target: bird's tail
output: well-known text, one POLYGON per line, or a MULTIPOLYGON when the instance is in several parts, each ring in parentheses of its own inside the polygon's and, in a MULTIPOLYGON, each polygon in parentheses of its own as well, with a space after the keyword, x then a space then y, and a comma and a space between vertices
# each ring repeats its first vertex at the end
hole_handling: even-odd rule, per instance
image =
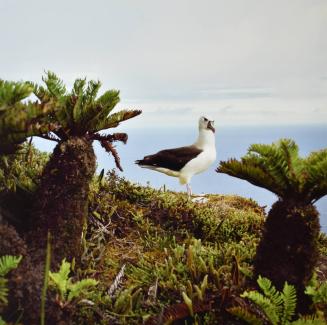
POLYGON ((144 164, 144 160, 137 160, 136 159, 135 164, 140 165, 144 164))

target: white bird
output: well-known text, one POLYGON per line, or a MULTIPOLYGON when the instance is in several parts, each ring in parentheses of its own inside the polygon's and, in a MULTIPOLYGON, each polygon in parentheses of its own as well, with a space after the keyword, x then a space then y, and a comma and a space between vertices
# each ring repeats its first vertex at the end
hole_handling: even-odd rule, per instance
POLYGON ((135 163, 141 167, 157 171, 167 175, 179 178, 180 184, 184 185, 186 184, 188 196, 191 196, 192 192, 190 184, 193 175, 206 171, 212 163, 216 160, 215 134, 214 121, 204 117, 200 117, 199 122, 199 134, 195 143, 189 146, 163 150, 155 154, 146 156, 141 160, 137 160, 135 163))

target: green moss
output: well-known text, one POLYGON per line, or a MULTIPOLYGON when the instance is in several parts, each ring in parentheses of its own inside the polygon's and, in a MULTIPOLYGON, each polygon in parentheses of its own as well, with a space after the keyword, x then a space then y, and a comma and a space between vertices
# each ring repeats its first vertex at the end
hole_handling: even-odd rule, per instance
MULTIPOLYGON (((90 191, 89 219, 85 245, 89 255, 88 260, 86 255, 85 272, 96 274, 101 286, 109 288, 116 280, 124 264, 124 276, 119 279, 119 285, 116 293, 105 306, 105 295, 97 298, 100 308, 106 309, 109 318, 119 323, 138 324, 143 320, 158 314, 164 308, 169 315, 170 305, 183 304, 182 292, 186 292, 196 305, 200 299, 219 300, 226 287, 231 292, 240 292, 244 286, 246 277, 251 275, 253 259, 264 219, 264 211, 253 201, 235 196, 209 195, 207 204, 192 203, 185 194, 156 190, 147 186, 143 187, 117 176, 114 172, 110 173, 100 181, 95 178, 90 191), (129 307, 120 307, 128 313, 117 313, 117 300, 127 299, 136 292, 138 296, 138 302, 129 307), (235 267, 237 271, 237 284, 235 278, 235 267), (152 294, 156 287, 156 295, 152 294)), ((211 307, 204 315, 209 319, 214 317, 215 311, 211 307)))
MULTIPOLYGON (((76 281, 86 277, 94 278, 100 283, 88 301, 77 305, 72 324, 158 324, 160 316, 162 322, 174 319, 178 322, 191 321, 190 310, 185 303, 185 296, 190 299, 194 312, 194 318, 200 324, 212 324, 216 323, 239 324, 227 314, 224 309, 232 305, 237 296, 246 289, 247 280, 252 276, 253 262, 265 218, 264 210, 253 201, 237 196, 215 195, 207 195, 208 201, 205 205, 191 202, 184 193, 156 190, 148 186, 144 187, 117 176, 114 172, 110 172, 106 177, 100 180, 96 177, 92 182, 89 194, 88 220, 84 227, 82 263, 75 271, 74 277, 76 281), (115 282, 116 287, 112 294, 108 293, 115 282)), ((325 249, 327 236, 321 235, 319 241, 322 253, 325 249)))

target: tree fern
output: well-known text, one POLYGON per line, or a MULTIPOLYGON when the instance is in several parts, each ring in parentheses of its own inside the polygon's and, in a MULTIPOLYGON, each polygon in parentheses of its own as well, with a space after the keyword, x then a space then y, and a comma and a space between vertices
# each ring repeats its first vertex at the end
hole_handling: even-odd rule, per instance
POLYGON ((216 171, 246 180, 253 184, 267 189, 278 195, 281 199, 289 195, 303 203, 310 203, 315 201, 327 194, 327 149, 311 153, 308 157, 304 158, 299 157, 299 151, 298 147, 294 141, 290 139, 282 139, 270 145, 262 144, 254 144, 249 147, 248 152, 241 160, 231 159, 220 164, 216 171))
POLYGON ((34 135, 40 135, 48 132, 56 128, 56 125, 50 121, 43 123, 46 115, 50 110, 49 106, 30 102, 22 102, 22 100, 27 98, 33 92, 33 85, 26 82, 12 82, 0 80, 0 136, 1 140, 0 147, 0 153, 11 153, 17 149, 17 145, 25 141, 27 137, 34 135))
POLYGON ((303 175, 304 181, 302 185, 302 192, 309 192, 309 198, 314 201, 315 201, 327 194, 327 149, 316 152, 311 153, 304 162, 305 166, 305 170, 303 171, 303 175))
POLYGON ((139 115, 139 111, 127 110, 122 110, 122 111, 112 114, 107 118, 101 121, 98 121, 98 128, 101 129, 115 128, 116 127, 122 122, 132 118, 138 115, 139 115))
MULTIPOLYGON (((34 92, 41 102, 50 106, 52 110, 47 119, 59 125, 53 132, 59 140, 64 141, 73 136, 86 137, 91 141, 98 140, 104 148, 114 156, 117 167, 121 169, 119 161, 118 155, 113 146, 111 141, 121 141, 122 137, 106 136, 102 136, 99 132, 105 129, 114 128, 124 121, 140 114, 141 110, 123 110, 110 114, 120 100, 118 90, 109 90, 105 92, 97 98, 101 84, 99 81, 92 81, 87 82, 86 79, 76 79, 71 91, 68 92, 61 79, 52 72, 47 72, 43 80, 46 86, 45 88, 35 85, 34 92)), ((49 139, 49 134, 43 136, 49 139)))
POLYGON ((0 112, 5 110, 7 106, 11 106, 19 102, 29 96, 33 91, 33 87, 30 83, 5 81, 0 79, 0 112))
POLYGON ((66 88, 62 80, 56 75, 52 72, 51 71, 47 71, 45 75, 42 79, 46 85, 49 92, 49 93, 57 99, 58 99, 66 94, 66 88))
POLYGON ((261 161, 255 156, 246 156, 239 161, 233 158, 229 160, 224 162, 220 162, 220 166, 216 171, 220 173, 224 173, 229 175, 235 177, 245 180, 256 186, 262 187, 267 189, 279 196, 283 195, 283 188, 275 182, 273 178, 269 175, 263 167, 261 161))
POLYGON ((272 177, 275 183, 279 185, 280 187, 284 188, 288 187, 288 183, 287 172, 288 171, 287 164, 281 151, 275 144, 271 145, 257 144, 252 144, 249 149, 249 156, 253 155, 257 155, 260 160, 261 164, 270 177, 272 177))

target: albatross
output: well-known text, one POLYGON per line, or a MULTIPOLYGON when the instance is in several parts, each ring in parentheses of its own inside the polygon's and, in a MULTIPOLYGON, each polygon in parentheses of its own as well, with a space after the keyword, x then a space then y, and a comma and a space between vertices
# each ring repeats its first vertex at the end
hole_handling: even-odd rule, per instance
POLYGON ((212 163, 216 160, 215 134, 214 121, 206 117, 203 116, 199 118, 199 132, 197 140, 192 145, 188 146, 162 150, 154 154, 146 156, 142 159, 134 162, 141 167, 163 173, 169 176, 177 177, 182 185, 186 185, 188 195, 192 196, 192 191, 190 183, 193 175, 206 171, 212 163))

